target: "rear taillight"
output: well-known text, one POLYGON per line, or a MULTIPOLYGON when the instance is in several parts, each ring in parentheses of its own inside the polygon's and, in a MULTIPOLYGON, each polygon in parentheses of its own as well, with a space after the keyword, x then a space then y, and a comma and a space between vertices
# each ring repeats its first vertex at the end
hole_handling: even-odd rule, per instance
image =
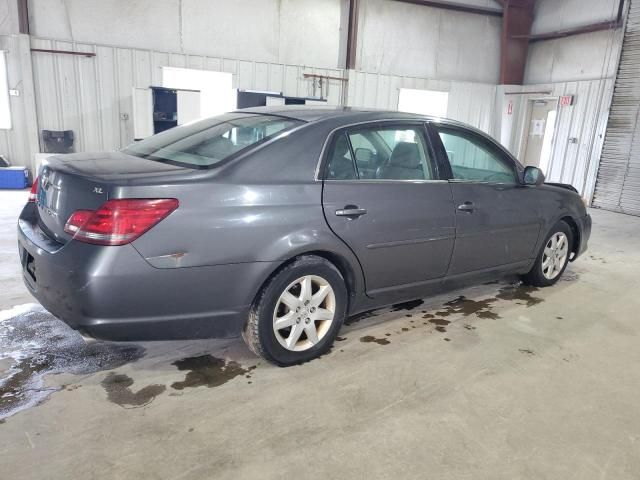
POLYGON ((36 202, 38 193, 39 177, 36 177, 31 187, 30 193, 28 198, 28 202, 36 202))
POLYGON ((66 223, 64 230, 76 240, 88 243, 103 245, 123 245, 131 242, 146 232, 180 206, 177 199, 114 199, 108 201, 96 210, 78 210, 74 212, 66 223))

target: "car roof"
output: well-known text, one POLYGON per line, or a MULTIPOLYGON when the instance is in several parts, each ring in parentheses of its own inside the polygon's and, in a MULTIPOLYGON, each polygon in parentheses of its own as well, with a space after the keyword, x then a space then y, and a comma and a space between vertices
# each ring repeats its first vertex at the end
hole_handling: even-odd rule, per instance
POLYGON ((433 119, 433 117, 403 112, 385 110, 361 108, 338 106, 319 106, 292 105, 288 106, 277 106, 255 107, 237 110, 235 112, 275 115, 290 118, 307 122, 312 122, 329 119, 333 119, 342 117, 349 120, 356 118, 362 121, 378 119, 382 117, 391 118, 420 119, 433 119))
POLYGON ((447 126, 459 127, 474 132, 483 137, 500 149, 519 165, 517 158, 495 139, 490 135, 477 128, 459 121, 445 118, 397 111, 368 108, 336 106, 314 105, 290 105, 286 106, 277 106, 255 107, 235 110, 236 112, 279 116, 299 120, 312 124, 318 122, 329 121, 333 129, 353 124, 380 121, 395 120, 414 120, 429 121, 447 126))

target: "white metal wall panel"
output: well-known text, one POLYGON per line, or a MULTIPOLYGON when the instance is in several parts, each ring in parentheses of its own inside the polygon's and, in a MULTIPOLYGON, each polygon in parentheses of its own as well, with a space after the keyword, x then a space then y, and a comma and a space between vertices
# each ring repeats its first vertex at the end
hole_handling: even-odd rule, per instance
POLYGON ((467 123, 491 135, 497 134, 494 129, 495 125, 495 106, 496 86, 492 85, 461 82, 451 82, 451 87, 449 93, 448 117, 457 120, 467 123))
MULTIPOLYGON (((152 85, 161 85, 161 67, 165 66, 211 70, 233 73, 233 88, 282 92, 287 96, 308 97, 321 95, 319 88, 314 89, 312 80, 303 78, 304 72, 341 78, 344 71, 337 69, 323 69, 294 65, 287 65, 171 53, 32 38, 31 43, 32 48, 84 51, 94 53, 96 57, 89 57, 33 52, 32 58, 39 130, 74 130, 76 151, 101 151, 118 149, 133 141, 133 88, 147 88, 152 85)), ((339 81, 332 80, 322 89, 329 105, 341 104, 343 84, 339 81)), ((3 136, 0 132, 0 148, 3 148, 3 136)))
POLYGON ((523 149, 524 145, 522 134, 528 132, 526 103, 530 100, 542 97, 558 98, 564 95, 574 95, 574 102, 572 106, 558 107, 550 160, 546 175, 548 181, 572 184, 586 199, 592 198, 605 129, 613 87, 613 79, 605 79, 524 86, 521 95, 508 97, 515 103, 514 110, 520 113, 516 127, 517 134, 513 151, 521 158, 525 155, 523 149), (525 94, 529 92, 549 92, 544 94, 539 93, 525 94), (570 142, 571 138, 576 139, 576 143, 570 142))
POLYGON ((357 107, 366 107, 393 110, 397 110, 400 89, 405 88, 444 91, 449 92, 449 103, 447 116, 474 126, 490 134, 494 134, 494 121, 496 86, 489 84, 435 80, 420 78, 378 74, 351 70, 349 74, 348 97, 347 105, 357 107))
POLYGON ((601 158, 594 198, 594 206, 630 214, 640 215, 640 43, 640 0, 631 0, 624 37, 607 130, 601 158))
MULTIPOLYGON (((281 92, 293 96, 309 97, 314 95, 313 81, 303 78, 304 72, 341 77, 348 75, 344 70, 319 69, 303 66, 241 61, 235 59, 210 57, 47 40, 32 38, 33 48, 77 50, 97 53, 93 58, 33 52, 32 58, 38 129, 62 130, 71 129, 76 133, 76 151, 114 150, 133 141, 133 87, 146 88, 152 85, 161 85, 161 67, 167 66, 205 69, 233 73, 234 87, 281 92)), ((551 169, 548 175, 549 181, 560 181, 572 184, 589 198, 593 189, 613 80, 600 80, 528 86, 522 88, 533 91, 549 90, 553 96, 576 94, 576 105, 560 109, 552 154, 551 169), (578 137, 578 144, 568 144, 569 137, 578 137)), ((496 86, 489 84, 435 80, 420 78, 377 74, 349 70, 347 105, 396 110, 400 88, 429 89, 449 92, 448 116, 470 124, 496 137, 496 86)), ((0 147, 6 152, 19 150, 24 141, 19 132, 0 132, 0 147)), ((342 104, 343 86, 341 81, 329 81, 328 104, 342 104)), ((528 96, 512 97, 516 101, 524 102, 528 96)), ((26 154, 11 153, 22 157, 26 154)))

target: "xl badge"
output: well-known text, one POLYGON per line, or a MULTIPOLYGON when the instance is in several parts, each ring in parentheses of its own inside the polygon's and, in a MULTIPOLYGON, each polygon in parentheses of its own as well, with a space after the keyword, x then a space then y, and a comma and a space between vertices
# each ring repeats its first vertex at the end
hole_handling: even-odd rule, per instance
POLYGON ((103 191, 101 187, 94 187, 93 189, 93 193, 98 194, 103 194, 103 191))

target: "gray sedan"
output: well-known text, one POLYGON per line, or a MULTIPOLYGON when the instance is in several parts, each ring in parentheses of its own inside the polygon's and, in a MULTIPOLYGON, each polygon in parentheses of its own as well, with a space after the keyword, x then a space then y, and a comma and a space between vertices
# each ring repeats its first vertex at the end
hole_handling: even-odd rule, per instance
POLYGON ((221 337, 242 334, 252 351, 281 366, 314 359, 330 348, 346 316, 401 301, 422 297, 440 290, 510 274, 521 274, 526 282, 540 287, 555 284, 569 263, 586 250, 592 222, 580 197, 571 186, 545 183, 541 170, 522 166, 512 155, 487 135, 456 122, 400 113, 333 108, 279 107, 238 111, 175 128, 114 153, 72 155, 49 159, 41 169, 19 221, 19 249, 26 286, 48 310, 74 328, 97 338, 121 340, 221 337))

